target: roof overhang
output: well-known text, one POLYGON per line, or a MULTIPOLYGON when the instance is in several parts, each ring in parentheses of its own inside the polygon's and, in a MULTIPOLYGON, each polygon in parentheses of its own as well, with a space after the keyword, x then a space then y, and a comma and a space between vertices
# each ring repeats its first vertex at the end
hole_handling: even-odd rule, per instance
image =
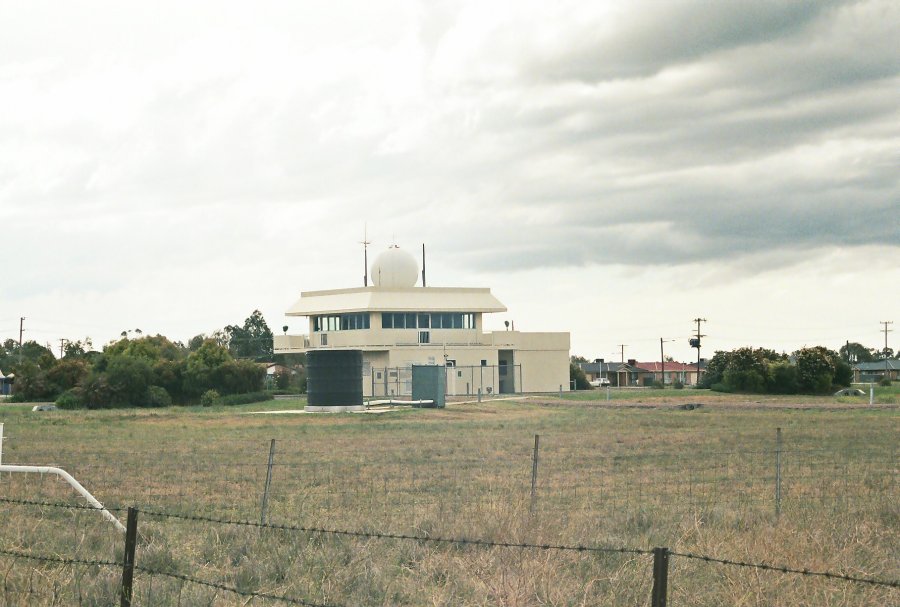
POLYGON ((415 287, 402 288, 361 287, 363 288, 303 292, 300 299, 287 310, 286 316, 306 316, 355 312, 382 312, 386 311, 407 312, 480 312, 485 313, 504 312, 508 309, 493 296, 488 288, 415 287))

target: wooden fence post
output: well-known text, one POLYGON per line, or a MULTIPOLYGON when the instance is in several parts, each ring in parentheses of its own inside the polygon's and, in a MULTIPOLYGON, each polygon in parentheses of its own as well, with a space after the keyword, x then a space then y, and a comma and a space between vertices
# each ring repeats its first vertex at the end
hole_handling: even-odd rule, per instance
POLYGON ((669 555, 668 547, 658 547, 653 549, 653 583, 651 601, 651 607, 666 607, 667 601, 667 586, 669 555))
POLYGON ((133 590, 133 581, 137 532, 138 512, 137 508, 129 507, 127 513, 127 521, 125 539, 125 543, 121 589, 121 599, 120 603, 121 607, 131 607, 133 590))
POLYGON ((779 426, 776 431, 776 459, 775 492, 775 511, 776 517, 780 517, 781 510, 782 492, 781 482, 782 464, 781 460, 782 456, 782 430, 779 426))
POLYGON ((267 472, 261 506, 261 524, 265 526, 267 517, 267 507, 270 488, 272 477, 275 449, 275 439, 271 439, 267 467, 267 472))
POLYGON ((535 434, 534 440, 532 473, 531 480, 531 491, 530 512, 533 513, 536 500, 536 488, 538 471, 539 453, 539 435, 535 434))

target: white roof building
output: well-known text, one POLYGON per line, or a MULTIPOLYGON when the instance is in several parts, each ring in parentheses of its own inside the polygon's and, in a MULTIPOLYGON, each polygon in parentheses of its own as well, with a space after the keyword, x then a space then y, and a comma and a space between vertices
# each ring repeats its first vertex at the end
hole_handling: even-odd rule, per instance
POLYGON ((532 333, 512 330, 484 332, 483 314, 508 311, 487 288, 416 287, 419 271, 415 257, 395 246, 377 256, 371 268, 373 286, 332 290, 302 292, 299 300, 288 309, 287 316, 308 317, 308 334, 275 336, 275 353, 296 353, 322 349, 362 350, 363 354, 363 393, 367 396, 408 395, 411 390, 411 365, 416 364, 447 365, 447 394, 552 392, 569 387, 570 333, 532 333))

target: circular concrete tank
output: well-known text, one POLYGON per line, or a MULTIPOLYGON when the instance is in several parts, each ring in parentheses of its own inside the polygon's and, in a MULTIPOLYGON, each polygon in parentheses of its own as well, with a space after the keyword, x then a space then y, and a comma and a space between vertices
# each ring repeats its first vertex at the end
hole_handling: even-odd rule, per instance
POLYGON ((307 353, 307 391, 308 403, 304 410, 312 412, 360 411, 365 409, 362 390, 362 350, 314 350, 307 353))

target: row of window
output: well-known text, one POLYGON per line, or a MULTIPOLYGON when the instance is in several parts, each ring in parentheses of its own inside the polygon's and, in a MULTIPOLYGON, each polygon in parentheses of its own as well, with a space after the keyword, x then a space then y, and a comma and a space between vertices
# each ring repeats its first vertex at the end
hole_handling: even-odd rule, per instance
MULTIPOLYGON (((382 315, 382 328, 421 329, 475 329, 475 313, 414 313, 386 312, 382 315)), ((313 331, 318 332, 326 332, 344 330, 370 329, 370 315, 366 313, 347 313, 345 314, 325 315, 313 317, 313 331)))
POLYGON ((317 316, 313 318, 313 328, 315 332, 328 331, 370 329, 370 318, 368 313, 348 313, 344 314, 321 316, 317 316))
POLYGON ((382 315, 382 328, 430 329, 475 329, 475 315, 471 313, 412 313, 386 312, 382 315))

